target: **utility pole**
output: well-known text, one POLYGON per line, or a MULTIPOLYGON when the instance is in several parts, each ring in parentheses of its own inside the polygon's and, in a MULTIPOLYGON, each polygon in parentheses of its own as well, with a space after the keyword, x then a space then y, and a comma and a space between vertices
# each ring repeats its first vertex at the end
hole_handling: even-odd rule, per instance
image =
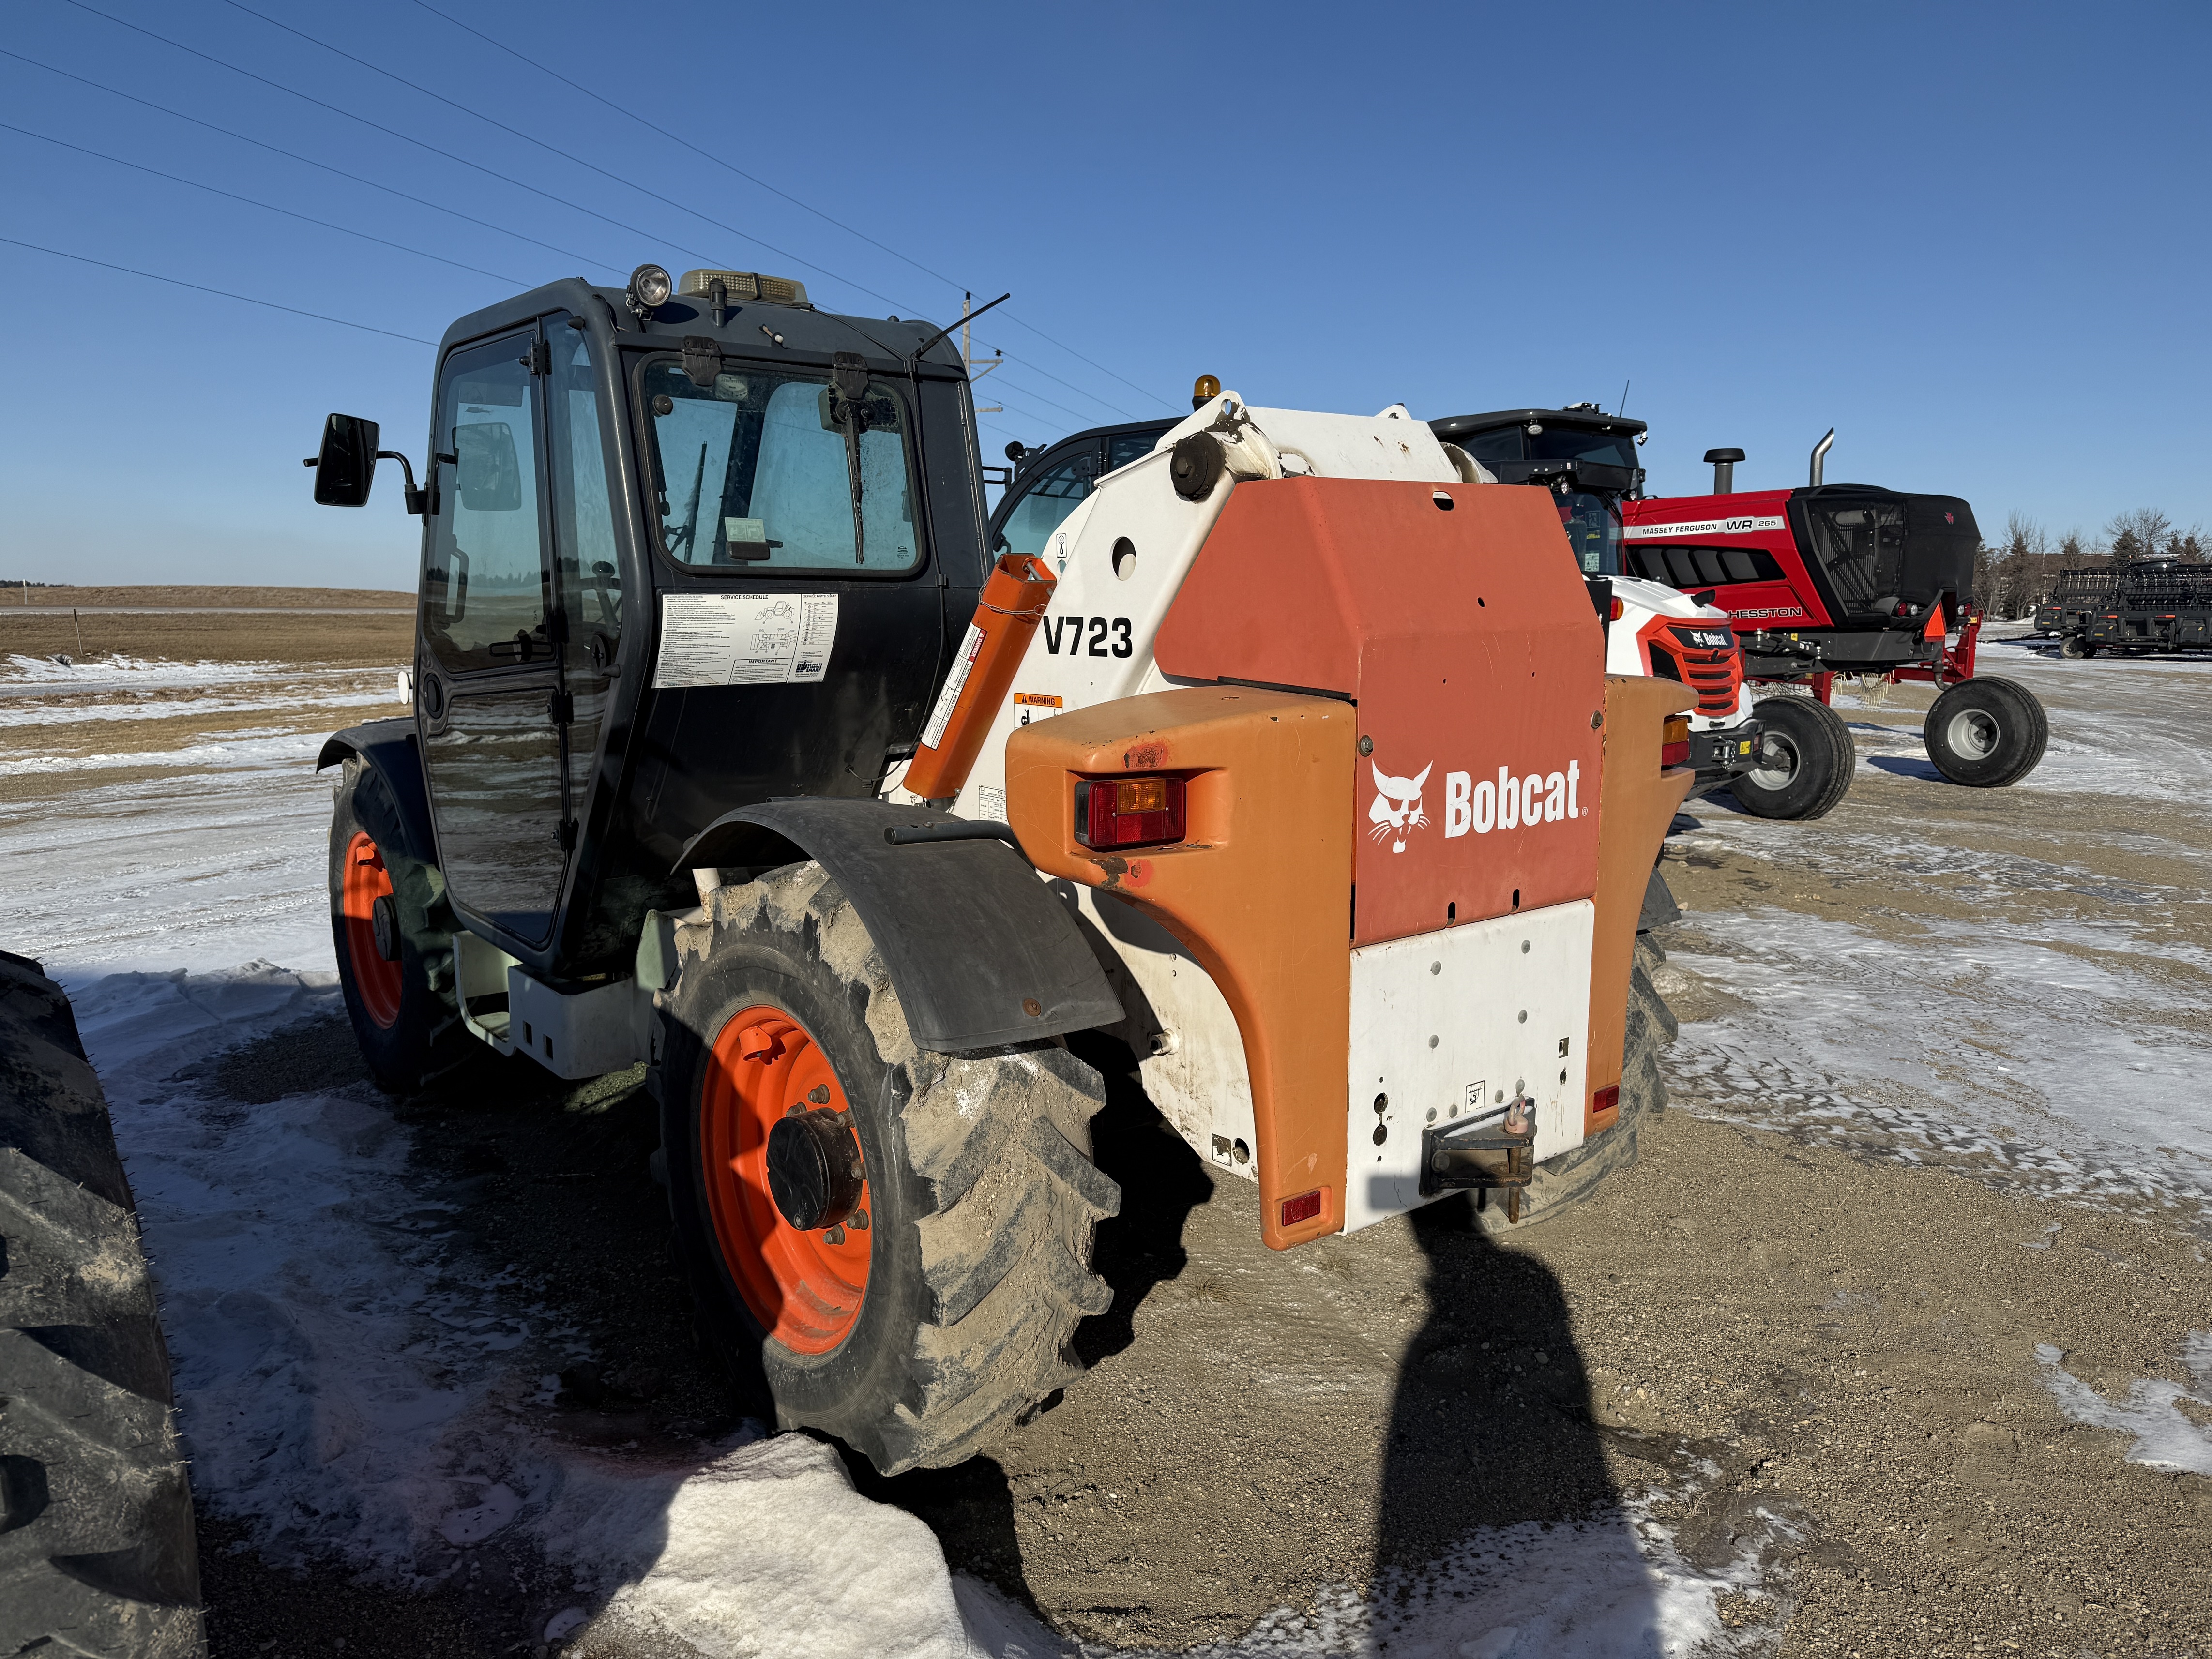
MULTIPOLYGON (((981 379, 1004 363, 1003 354, 979 360, 973 354, 971 331, 966 321, 972 306, 972 293, 963 292, 962 336, 962 356, 971 382, 981 379)), ((994 405, 987 408, 978 407, 976 413, 1004 412, 1002 407, 994 405)))

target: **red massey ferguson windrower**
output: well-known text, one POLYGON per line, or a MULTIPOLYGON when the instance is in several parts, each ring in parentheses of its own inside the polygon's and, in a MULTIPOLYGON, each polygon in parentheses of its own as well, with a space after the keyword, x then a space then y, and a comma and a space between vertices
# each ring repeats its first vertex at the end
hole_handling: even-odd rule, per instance
POLYGON ((1979 788, 2010 785, 2033 770, 2045 752, 2049 725, 2039 701, 2014 681, 1975 674, 1976 644, 1983 615, 1971 591, 1979 534, 1970 504, 1957 496, 1902 493, 1870 485, 1824 483, 1823 463, 1834 438, 1832 428, 1813 450, 1806 488, 1735 492, 1732 472, 1743 451, 1716 447, 1704 456, 1715 469, 1712 494, 1624 502, 1624 563, 1631 574, 1692 592, 1736 619, 1747 679, 1806 687, 1812 695, 1769 696, 1756 709, 1766 733, 1758 781, 1785 799, 1795 785, 1849 778, 1853 748, 1847 727, 1829 706, 1837 675, 1933 683, 1943 688, 1924 720, 1924 741, 1932 763, 1950 781, 1979 788))

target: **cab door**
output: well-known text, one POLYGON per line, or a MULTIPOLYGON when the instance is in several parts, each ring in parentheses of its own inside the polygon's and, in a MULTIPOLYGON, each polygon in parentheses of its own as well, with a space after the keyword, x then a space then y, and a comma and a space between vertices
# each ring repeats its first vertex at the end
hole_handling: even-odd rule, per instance
POLYGON ((553 605, 544 387, 551 349, 537 325, 453 353, 441 372, 432 436, 432 490, 419 604, 417 720, 443 874, 456 907, 514 945, 533 950, 549 940, 574 827, 566 807, 561 656, 567 620, 553 605))

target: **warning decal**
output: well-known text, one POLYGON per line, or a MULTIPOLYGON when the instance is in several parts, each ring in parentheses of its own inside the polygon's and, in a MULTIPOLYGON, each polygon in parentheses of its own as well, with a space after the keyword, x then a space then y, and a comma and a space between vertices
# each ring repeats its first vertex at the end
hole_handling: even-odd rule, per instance
POLYGON ((672 593, 663 596, 662 628, 653 684, 655 688, 815 683, 823 680, 836 632, 839 599, 836 594, 742 594, 672 593))
POLYGON ((1065 706, 1063 697, 1057 695, 1017 691, 1012 699, 1018 714, 1020 725, 1028 726, 1034 720, 1046 718, 1061 712, 1065 706))

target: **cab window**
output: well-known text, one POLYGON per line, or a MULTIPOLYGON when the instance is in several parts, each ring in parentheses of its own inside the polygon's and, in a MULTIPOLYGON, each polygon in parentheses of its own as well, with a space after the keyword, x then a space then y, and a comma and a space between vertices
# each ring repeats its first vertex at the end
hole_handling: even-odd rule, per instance
POLYGON ((426 634, 435 654, 453 670, 491 666, 495 658, 529 660, 544 641, 545 613, 537 392, 526 359, 532 336, 517 336, 452 356, 441 377, 433 437, 434 516, 427 539, 422 605, 426 634))
POLYGON ((647 411, 659 539, 666 556, 686 566, 728 571, 809 570, 891 574, 915 568, 920 558, 905 403, 894 387, 871 380, 863 396, 845 400, 824 375, 749 367, 720 372, 704 387, 693 381, 678 358, 649 361, 639 373, 647 411))
POLYGON ((1100 470, 1097 448, 1087 447, 1036 474, 1019 486, 1020 494, 1002 524, 996 551, 1042 556, 1052 534, 1090 492, 1100 470))

